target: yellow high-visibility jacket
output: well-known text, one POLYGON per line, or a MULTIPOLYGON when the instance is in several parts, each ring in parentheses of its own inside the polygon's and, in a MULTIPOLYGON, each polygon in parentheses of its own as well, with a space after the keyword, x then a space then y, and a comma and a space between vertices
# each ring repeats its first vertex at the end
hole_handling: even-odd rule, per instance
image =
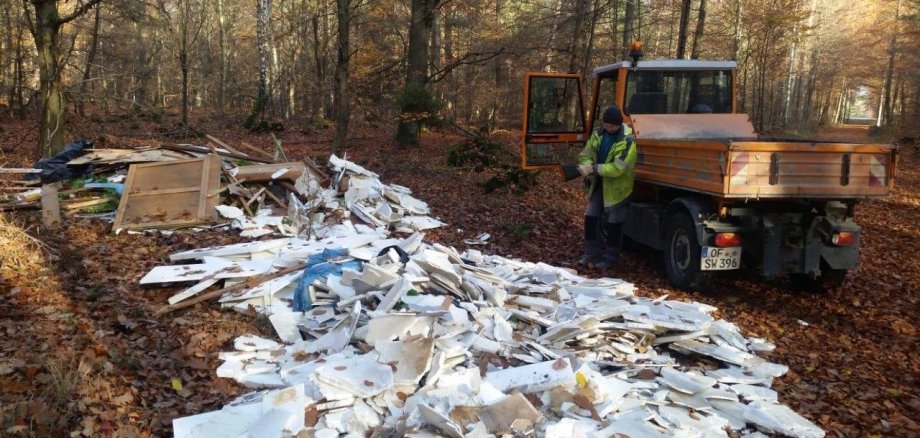
POLYGON ((588 197, 593 191, 599 178, 602 184, 604 207, 612 207, 626 200, 632 192, 635 175, 635 165, 638 154, 631 128, 624 123, 624 136, 612 146, 609 152, 603 161, 598 160, 598 151, 601 143, 603 128, 599 128, 593 132, 579 155, 579 164, 589 164, 595 166, 595 175, 590 184, 586 184, 588 197))

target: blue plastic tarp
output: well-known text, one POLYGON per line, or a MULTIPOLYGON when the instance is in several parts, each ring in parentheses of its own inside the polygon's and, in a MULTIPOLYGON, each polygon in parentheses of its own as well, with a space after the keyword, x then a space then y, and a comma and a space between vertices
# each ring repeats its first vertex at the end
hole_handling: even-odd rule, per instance
POLYGON ((293 310, 301 312, 310 310, 312 306, 312 302, 309 291, 309 287, 317 278, 332 275, 341 275, 344 268, 360 270, 362 266, 361 261, 353 259, 342 263, 337 263, 336 260, 348 256, 348 250, 344 248, 328 248, 321 253, 310 256, 307 261, 307 264, 295 290, 293 302, 293 310))

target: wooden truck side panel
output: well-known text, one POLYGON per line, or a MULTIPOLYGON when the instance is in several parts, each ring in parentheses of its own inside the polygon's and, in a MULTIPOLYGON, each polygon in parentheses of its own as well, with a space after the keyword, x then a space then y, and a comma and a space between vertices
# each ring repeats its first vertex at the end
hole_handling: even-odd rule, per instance
POLYGON ((638 157, 636 165, 636 178, 641 181, 695 191, 722 197, 725 191, 726 155, 730 142, 712 141, 643 140, 637 138, 638 157))
POLYGON ((887 196, 890 191, 893 167, 893 150, 891 146, 823 143, 755 142, 734 142, 729 153, 729 175, 725 198, 766 198, 789 197, 818 198, 870 198, 887 196))
POLYGON ((888 145, 774 142, 736 142, 716 140, 694 140, 690 141, 641 139, 636 140, 639 153, 636 168, 636 177, 640 181, 683 189, 723 198, 746 199, 773 198, 814 198, 855 199, 887 196, 893 183, 894 155, 892 147, 888 145))

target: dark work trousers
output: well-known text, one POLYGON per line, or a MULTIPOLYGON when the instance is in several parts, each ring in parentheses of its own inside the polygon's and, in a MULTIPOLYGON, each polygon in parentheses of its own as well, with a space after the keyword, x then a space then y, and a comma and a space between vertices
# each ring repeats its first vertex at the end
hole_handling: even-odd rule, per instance
POLYGON ((619 214, 609 214, 616 212, 605 211, 603 201, 602 184, 598 181, 590 198, 585 213, 584 235, 585 239, 585 255, 592 258, 602 258, 612 263, 618 259, 622 243, 622 221, 619 214))

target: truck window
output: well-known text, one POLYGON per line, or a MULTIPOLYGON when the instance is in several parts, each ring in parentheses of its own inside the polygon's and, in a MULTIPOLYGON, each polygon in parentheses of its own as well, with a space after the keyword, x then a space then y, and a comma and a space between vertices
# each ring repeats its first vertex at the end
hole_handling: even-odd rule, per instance
POLYGON ((642 70, 628 72, 625 98, 627 114, 682 114, 698 112, 725 113, 732 113, 732 83, 730 71, 655 71, 642 70))
POLYGON ((608 106, 617 104, 616 97, 617 80, 616 71, 613 75, 600 78, 598 85, 598 92, 596 106, 593 110, 592 118, 593 122, 592 126, 596 128, 601 126, 601 119, 604 111, 608 106))
POLYGON ((530 89, 527 133, 580 133, 584 131, 581 98, 578 79, 573 78, 542 77, 531 77, 530 89))

